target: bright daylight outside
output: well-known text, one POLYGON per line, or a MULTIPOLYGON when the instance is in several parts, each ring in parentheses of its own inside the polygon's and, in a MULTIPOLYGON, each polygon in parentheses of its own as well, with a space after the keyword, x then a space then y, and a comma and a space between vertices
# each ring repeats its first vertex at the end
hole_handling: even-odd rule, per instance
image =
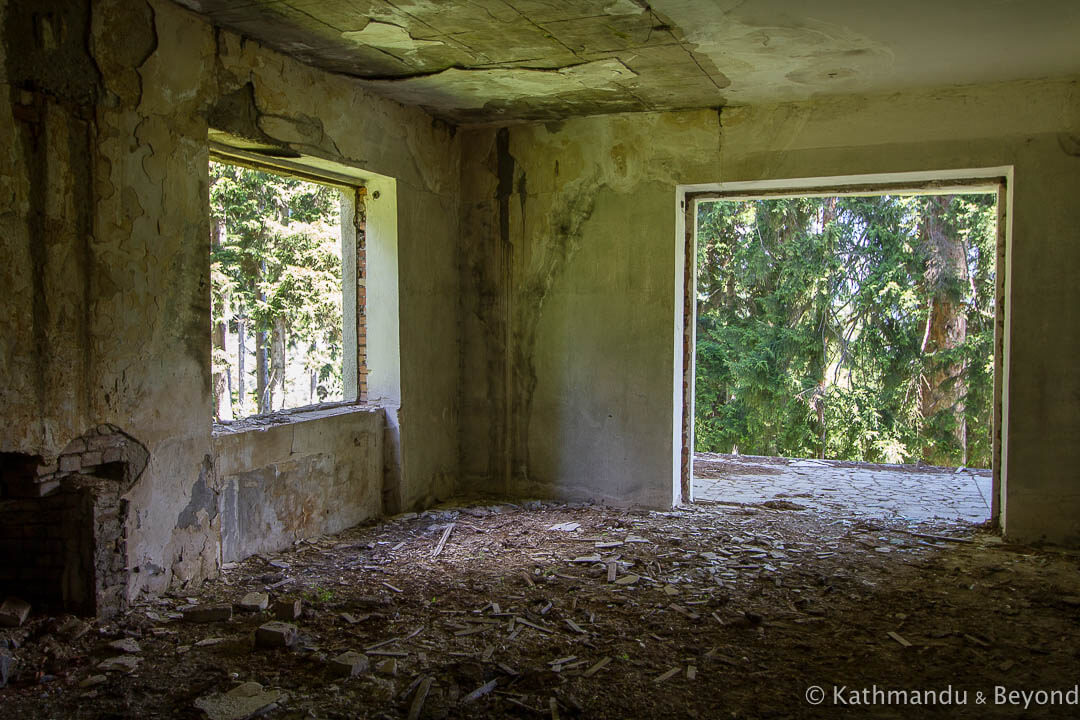
POLYGON ((213 370, 215 421, 226 421, 280 410, 343 399, 343 345, 341 191, 333 187, 229 164, 210 162, 213 370))
MULTIPOLYGON (((754 493, 797 498, 806 505, 822 495, 796 468, 809 466, 837 469, 825 484, 856 495, 876 489, 892 497, 909 481, 924 489, 949 476, 941 494, 969 493, 971 505, 958 511, 974 521, 989 517, 989 470, 952 471, 952 467, 991 468, 995 306, 996 194, 797 197, 699 202, 697 220, 697 297, 695 419, 694 430, 698 497, 736 499, 752 485, 754 493), (869 464, 905 464, 894 471, 869 464)), ((934 513, 933 502, 913 501, 914 507, 900 507, 901 514, 934 513)))

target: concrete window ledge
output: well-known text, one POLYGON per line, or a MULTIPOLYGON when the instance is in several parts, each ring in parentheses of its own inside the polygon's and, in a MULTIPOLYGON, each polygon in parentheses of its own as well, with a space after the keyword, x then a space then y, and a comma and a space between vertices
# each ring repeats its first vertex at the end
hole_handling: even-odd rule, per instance
POLYGON ((273 427, 328 418, 351 413, 383 413, 383 407, 379 405, 344 401, 346 402, 327 403, 290 409, 285 409, 262 415, 253 416, 235 421, 215 422, 212 427, 212 436, 217 437, 258 430, 266 430, 273 427))
POLYGON ((212 440, 224 563, 238 560, 256 553, 279 550, 300 539, 337 532, 381 514, 386 413, 381 405, 342 403, 300 408, 215 426, 212 440))

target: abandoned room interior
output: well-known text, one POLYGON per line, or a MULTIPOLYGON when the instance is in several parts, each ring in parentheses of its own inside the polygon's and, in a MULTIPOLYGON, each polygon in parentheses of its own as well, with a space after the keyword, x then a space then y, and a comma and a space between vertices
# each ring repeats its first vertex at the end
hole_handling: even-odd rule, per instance
MULTIPOLYGON (((877 2, 760 0, 0 0, 0 413, 0 714, 5 717, 320 718, 587 717, 591 718, 1074 717, 1080 714, 1080 282, 1080 5, 1070 0, 877 2), (702 305, 699 228, 708 202, 838 197, 910 204, 979 194, 987 272, 980 276, 984 426, 965 429, 986 460, 941 462, 917 453, 842 459, 821 450, 760 450, 735 442, 709 447, 694 411, 702 305), (274 308, 303 303, 304 313, 286 322, 274 308)), ((812 403, 793 407, 813 426, 812 403)))

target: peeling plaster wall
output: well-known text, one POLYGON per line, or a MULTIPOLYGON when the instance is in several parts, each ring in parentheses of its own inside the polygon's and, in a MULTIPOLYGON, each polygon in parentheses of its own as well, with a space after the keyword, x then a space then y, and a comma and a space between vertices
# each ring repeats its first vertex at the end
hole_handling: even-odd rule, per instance
POLYGON ((673 320, 675 313, 676 185, 1014 165, 1008 340, 1010 346, 1004 527, 1009 536, 1080 544, 1080 378, 1074 367, 1080 349, 1080 285, 1074 279, 1080 260, 1080 84, 1075 78, 879 96, 864 96, 697 112, 603 116, 502 130, 473 130, 464 135, 462 224, 465 262, 463 269, 464 366, 462 468, 475 486, 513 493, 606 499, 666 506, 672 502, 673 320))
POLYGON ((228 563, 257 553, 281 550, 301 538, 340 531, 376 516, 381 504, 384 418, 382 412, 373 408, 343 411, 320 411, 298 414, 294 421, 250 431, 218 434, 213 440, 222 499, 211 507, 214 494, 201 487, 192 495, 192 502, 181 516, 181 522, 196 522, 200 511, 222 513, 222 559, 228 563))
POLYGON ((464 247, 463 308, 465 342, 462 438, 462 476, 496 493, 590 499, 622 504, 670 505, 674 290, 674 186, 688 172, 704 177, 717 167, 718 117, 714 110, 681 113, 617 115, 552 124, 469 131, 464 138, 462 226, 464 247))
MULTIPOLYGON (((221 476, 211 440, 207 147, 208 117, 222 130, 253 134, 222 100, 248 91, 259 138, 310 156, 396 177, 400 279, 401 406, 388 408, 400 421, 401 480, 395 504, 406 506, 432 499, 432 488, 447 487, 457 468, 456 402, 458 382, 457 343, 457 195, 459 144, 450 129, 422 112, 371 96, 349 79, 318 71, 215 28, 188 11, 158 0, 46 0, 34 3, 0 2, 3 27, 0 62, 0 277, 7 299, 0 307, 0 366, 0 450, 40 456, 48 464, 72 438, 101 423, 112 423, 143 443, 151 454, 147 470, 129 494, 128 560, 133 574, 128 593, 166 588, 176 570, 192 581, 217 573, 221 556, 221 512, 186 512, 198 498, 221 504, 221 476)), ((334 473, 325 473, 326 487, 337 487, 334 473)))

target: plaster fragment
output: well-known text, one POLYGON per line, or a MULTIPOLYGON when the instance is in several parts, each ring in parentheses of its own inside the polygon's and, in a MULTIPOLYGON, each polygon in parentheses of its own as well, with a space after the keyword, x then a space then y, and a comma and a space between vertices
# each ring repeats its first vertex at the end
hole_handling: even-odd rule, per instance
POLYGON ((388 50, 402 51, 408 54, 415 53, 426 47, 439 46, 445 45, 441 41, 421 40, 412 37, 405 28, 391 23, 386 23, 372 20, 360 31, 354 31, 341 33, 343 38, 358 45, 365 45, 388 50))

